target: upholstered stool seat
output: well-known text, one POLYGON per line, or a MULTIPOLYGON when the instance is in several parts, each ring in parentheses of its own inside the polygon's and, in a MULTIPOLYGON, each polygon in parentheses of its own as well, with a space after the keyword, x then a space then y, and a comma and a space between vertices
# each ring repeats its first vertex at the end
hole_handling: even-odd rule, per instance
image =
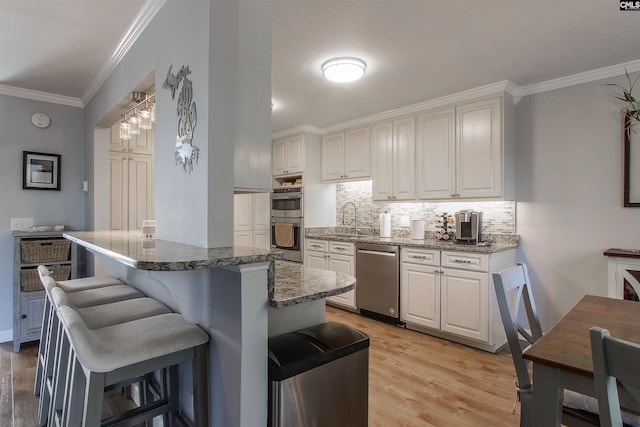
MULTIPOLYGON (((100 426, 102 401, 105 387, 164 368, 174 367, 172 372, 177 373, 176 365, 189 360, 193 360, 194 410, 196 425, 208 425, 208 379, 206 355, 209 337, 201 328, 188 322, 179 313, 164 314, 97 329, 89 329, 78 312, 69 306, 58 305, 57 310, 69 343, 69 364, 71 369, 67 374, 65 397, 62 410, 57 410, 51 415, 64 425, 100 426)), ((165 413, 175 414, 179 408, 177 380, 171 379, 171 391, 160 403, 155 402, 147 408, 137 408, 132 415, 132 421, 141 422, 165 413)))
MULTIPOLYGON (((85 278, 72 279, 70 280, 56 281, 57 285, 67 293, 91 289, 101 288, 102 287, 116 285, 122 285, 125 283, 114 277, 87 277, 85 278)), ((44 276, 51 276, 49 269, 45 265, 40 265, 38 267, 38 271, 41 281, 44 276)))
POLYGON ((80 308, 74 307, 69 298, 71 295, 67 294, 63 289, 56 287, 50 290, 53 297, 59 305, 65 305, 74 308, 89 329, 97 329, 118 324, 140 319, 159 315, 173 313, 170 309, 155 299, 146 297, 132 299, 99 305, 80 308))

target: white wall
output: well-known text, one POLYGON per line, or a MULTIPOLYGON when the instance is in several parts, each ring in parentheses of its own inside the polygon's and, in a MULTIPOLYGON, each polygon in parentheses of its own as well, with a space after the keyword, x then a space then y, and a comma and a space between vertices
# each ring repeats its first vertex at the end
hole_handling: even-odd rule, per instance
MULTIPOLYGON (((267 1, 205 0, 192 0, 187 4, 178 0, 168 0, 88 105, 86 116, 88 150, 85 158, 88 164, 93 162, 93 127, 124 97, 151 72, 155 73, 156 105, 156 142, 155 149, 157 238, 204 247, 231 246, 233 241, 234 149, 240 140, 249 141, 256 153, 269 152, 267 166, 240 163, 238 177, 252 177, 242 181, 242 188, 260 188, 270 184, 270 123, 269 119, 270 81, 270 22, 252 25, 270 16, 271 3, 267 1), (191 73, 188 77, 193 83, 193 100, 197 106, 197 122, 192 143, 200 149, 199 159, 190 174, 175 164, 174 151, 177 128, 176 105, 182 84, 172 100, 170 90, 161 87, 171 65, 174 75, 182 65, 188 65, 191 73), (254 175, 247 172, 254 166, 259 169, 254 175), (252 116, 257 120, 248 125, 252 116)), ((92 202, 86 216, 89 227, 93 226, 94 211, 92 202)))
POLYGON ((0 341, 11 338, 7 331, 12 330, 13 302, 13 240, 10 233, 10 217, 33 217, 35 225, 54 224, 62 224, 70 228, 80 230, 84 228, 84 220, 85 194, 82 190, 82 183, 84 179, 83 110, 78 108, 8 96, 0 94, 0 172, 2 176, 0 183, 0 341), (29 190, 22 190, 22 151, 30 151, 61 154, 61 191, 29 190), (51 116, 51 126, 41 130, 32 125, 30 118, 34 112, 43 112, 51 116))
POLYGON ((517 232, 522 238, 517 257, 528 264, 535 295, 544 329, 550 328, 585 294, 607 295, 607 258, 601 254, 609 247, 640 248, 640 209, 622 207, 622 133, 618 102, 611 97, 612 89, 604 84, 612 82, 623 83, 623 78, 585 84, 524 97, 517 106, 516 138, 517 142, 517 232))

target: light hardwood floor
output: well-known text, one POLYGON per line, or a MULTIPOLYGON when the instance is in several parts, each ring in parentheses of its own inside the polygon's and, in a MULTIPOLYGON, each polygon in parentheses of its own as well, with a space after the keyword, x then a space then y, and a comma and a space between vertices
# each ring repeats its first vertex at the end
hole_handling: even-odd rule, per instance
MULTIPOLYGON (((515 373, 510 356, 506 350, 496 355, 383 323, 328 306, 327 319, 341 322, 357 328, 370 336, 369 421, 370 427, 421 426, 484 426, 491 427, 519 425, 519 406, 517 415, 510 414, 513 405, 515 373)), ((19 353, 13 353, 10 343, 0 344, 0 426, 28 427, 37 426, 37 399, 33 394, 37 345, 23 346, 19 353)), ((120 405, 121 396, 112 395, 104 410, 110 412, 109 405, 120 405)))

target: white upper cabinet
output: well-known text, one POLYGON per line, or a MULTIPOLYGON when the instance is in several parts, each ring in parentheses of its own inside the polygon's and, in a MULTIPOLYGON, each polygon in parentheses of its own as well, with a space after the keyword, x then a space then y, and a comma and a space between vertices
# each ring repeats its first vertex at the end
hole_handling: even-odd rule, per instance
POLYGON ((503 97, 496 97, 433 111, 419 116, 418 121, 417 153, 418 161, 418 199, 469 199, 488 198, 497 199, 510 197, 504 190, 504 183, 507 178, 504 172, 508 167, 505 152, 505 133, 503 119, 503 97))
POLYGON ((374 127, 372 134, 372 164, 373 200, 410 200, 416 198, 415 155, 416 136, 415 131, 415 118, 412 117, 382 124, 374 127))
POLYGON ((303 135, 298 135, 289 138, 273 142, 272 151, 272 174, 275 176, 302 173, 304 170, 304 156, 303 135))
POLYGON ((323 137, 322 152, 322 181, 344 181, 369 178, 371 175, 371 153, 370 128, 366 127, 323 137))
POLYGON ((424 199, 444 199, 451 198, 456 191, 455 182, 456 155, 455 144, 455 108, 448 108, 421 115, 418 119, 418 130, 417 151, 418 167, 417 175, 418 197, 424 199))
POLYGON ((502 123, 501 98, 494 98, 489 100, 476 102, 462 105, 456 108, 456 147, 458 152, 457 172, 456 176, 458 197, 469 198, 500 197, 502 193, 502 181, 501 177, 502 165, 502 123))

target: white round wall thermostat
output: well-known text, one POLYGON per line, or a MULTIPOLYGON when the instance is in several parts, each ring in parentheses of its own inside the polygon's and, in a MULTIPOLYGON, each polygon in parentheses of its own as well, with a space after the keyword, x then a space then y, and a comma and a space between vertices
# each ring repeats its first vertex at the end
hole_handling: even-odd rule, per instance
POLYGON ((51 122, 50 118, 47 114, 39 112, 38 113, 34 113, 31 118, 32 123, 37 127, 41 128, 45 128, 49 126, 51 122))

